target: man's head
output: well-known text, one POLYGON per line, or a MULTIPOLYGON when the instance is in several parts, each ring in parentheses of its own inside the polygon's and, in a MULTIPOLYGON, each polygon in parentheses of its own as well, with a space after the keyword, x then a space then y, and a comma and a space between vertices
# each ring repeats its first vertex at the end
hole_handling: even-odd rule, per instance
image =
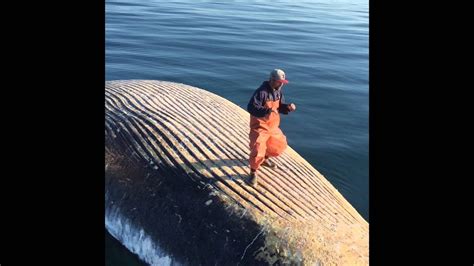
POLYGON ((269 81, 270 85, 273 89, 277 89, 283 86, 283 84, 287 84, 288 82, 288 80, 286 80, 286 76, 284 71, 280 69, 273 69, 275 70, 271 71, 269 81))

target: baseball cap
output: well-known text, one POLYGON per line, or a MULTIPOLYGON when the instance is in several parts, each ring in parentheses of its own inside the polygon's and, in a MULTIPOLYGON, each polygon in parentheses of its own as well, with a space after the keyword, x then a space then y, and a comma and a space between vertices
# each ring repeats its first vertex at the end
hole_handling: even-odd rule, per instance
POLYGON ((280 69, 275 69, 271 71, 270 75, 270 79, 277 80, 275 81, 280 81, 282 83, 286 84, 290 81, 286 80, 286 76, 284 71, 280 69))

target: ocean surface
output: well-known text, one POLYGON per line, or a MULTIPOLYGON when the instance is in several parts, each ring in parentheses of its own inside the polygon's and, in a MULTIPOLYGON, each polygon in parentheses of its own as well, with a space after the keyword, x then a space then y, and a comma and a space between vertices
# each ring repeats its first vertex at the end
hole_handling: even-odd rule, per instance
MULTIPOLYGON (((183 83, 205 89, 226 98, 245 109, 250 96, 275 67, 285 70, 289 82, 283 89, 287 102, 295 102, 297 111, 282 117, 281 127, 290 145, 330 181, 359 212, 365 219, 369 218, 368 204, 369 96, 368 0, 277 1, 208 1, 106 0, 106 41, 106 80, 146 79, 161 80, 183 83)), ((124 248, 110 235, 106 234, 106 265, 144 265, 124 248)))

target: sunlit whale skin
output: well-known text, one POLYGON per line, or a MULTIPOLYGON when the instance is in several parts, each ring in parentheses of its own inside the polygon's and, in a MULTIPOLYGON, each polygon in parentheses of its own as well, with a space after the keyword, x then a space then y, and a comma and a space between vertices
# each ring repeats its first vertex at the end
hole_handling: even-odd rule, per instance
POLYGON ((246 181, 249 172, 248 159, 249 114, 239 106, 211 92, 184 84, 152 80, 106 81, 105 95, 105 226, 110 233, 144 261, 152 265, 265 265, 280 264, 312 265, 316 263, 346 265, 368 265, 368 241, 369 225, 343 196, 313 167, 290 147, 276 160, 280 167, 276 169, 262 168, 257 187, 250 186, 246 181))

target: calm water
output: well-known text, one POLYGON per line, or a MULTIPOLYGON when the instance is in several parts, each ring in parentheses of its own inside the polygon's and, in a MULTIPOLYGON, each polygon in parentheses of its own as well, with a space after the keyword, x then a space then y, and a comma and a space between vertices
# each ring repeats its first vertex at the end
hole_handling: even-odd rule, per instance
MULTIPOLYGON (((368 0, 279 1, 209 1, 106 0, 106 80, 129 79, 153 79, 185 83, 208 90, 226 98, 244 108, 253 91, 266 79, 273 68, 284 68, 290 83, 283 88, 287 101, 296 103, 298 111, 282 118, 281 128, 286 134, 289 145, 299 153, 328 179, 364 217, 368 219, 368 37, 368 0)), ((117 265, 130 254, 111 248, 107 253, 108 262, 117 265)), ((107 237, 107 242, 110 247, 114 246, 113 240, 107 237)))

